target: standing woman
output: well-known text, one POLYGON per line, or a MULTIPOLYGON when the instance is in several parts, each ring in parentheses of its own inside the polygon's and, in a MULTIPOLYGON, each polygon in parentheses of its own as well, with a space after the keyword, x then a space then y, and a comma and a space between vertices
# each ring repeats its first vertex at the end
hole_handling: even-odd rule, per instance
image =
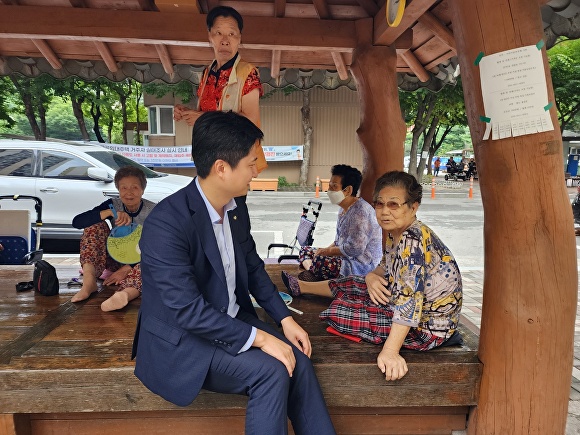
POLYGON ((141 273, 139 264, 121 264, 112 259, 107 252, 107 239, 111 231, 106 221, 111 221, 113 227, 128 225, 132 223, 143 225, 145 219, 156 204, 142 198, 147 182, 145 175, 139 168, 131 166, 124 166, 117 171, 114 178, 115 185, 119 192, 119 198, 111 198, 90 210, 75 216, 72 223, 75 228, 84 229, 80 245, 80 260, 83 273, 83 284, 80 290, 72 297, 71 302, 77 302, 87 299, 90 295, 98 290, 96 279, 106 270, 113 272, 104 280, 103 285, 119 285, 118 291, 100 305, 104 312, 120 309, 127 305, 129 301, 139 296, 141 289, 141 273), (110 209, 111 205, 116 209, 117 219, 113 221, 114 212, 110 209))
MULTIPOLYGON (((243 28, 243 18, 234 8, 226 6, 217 6, 209 12, 206 19, 209 43, 213 49, 215 59, 204 71, 197 93, 198 103, 195 110, 181 104, 176 105, 174 109, 174 117, 176 121, 185 120, 191 127, 203 112, 214 111, 232 111, 243 115, 252 121, 256 126, 260 127, 260 118, 259 99, 263 92, 257 68, 249 63, 242 60, 238 52, 243 28)), ((258 155, 257 167, 258 173, 267 167, 266 160, 261 146, 258 142, 255 149, 258 155)))

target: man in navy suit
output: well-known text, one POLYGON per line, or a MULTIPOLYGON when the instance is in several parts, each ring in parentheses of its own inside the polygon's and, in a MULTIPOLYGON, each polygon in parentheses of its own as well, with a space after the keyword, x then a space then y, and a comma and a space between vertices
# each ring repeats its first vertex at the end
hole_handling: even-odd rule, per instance
POLYGON ((310 358, 311 346, 308 335, 293 319, 265 270, 250 232, 250 222, 245 200, 241 196, 246 195, 249 182, 257 175, 254 146, 263 136, 261 130, 245 117, 231 112, 206 112, 194 124, 192 153, 198 175, 190 185, 160 202, 145 221, 140 242, 143 287, 141 305, 133 349, 136 360, 135 374, 147 388, 169 401, 182 406, 190 404, 202 388, 215 392, 247 395, 246 434, 272 435, 287 434, 289 417, 296 434, 335 434, 310 358), (257 318, 249 292, 282 329, 283 334, 257 318))

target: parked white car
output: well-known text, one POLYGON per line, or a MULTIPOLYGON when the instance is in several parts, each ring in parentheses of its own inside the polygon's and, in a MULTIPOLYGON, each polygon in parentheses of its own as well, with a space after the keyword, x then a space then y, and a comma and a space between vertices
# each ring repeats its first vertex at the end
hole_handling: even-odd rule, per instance
MULTIPOLYGON (((129 165, 140 167, 146 175, 148 181, 143 197, 156 203, 192 182, 191 177, 160 173, 151 170, 119 154, 97 145, 69 144, 54 142, 19 140, 0 140, 0 195, 27 195, 39 197, 42 201, 42 222, 41 239, 79 239, 83 231, 72 227, 73 216, 99 205, 109 197, 118 197, 118 192, 112 180, 118 168, 129 165)), ((18 201, 2 200, 0 204, 1 209, 30 209, 31 217, 35 221, 34 202, 25 200, 18 201)))

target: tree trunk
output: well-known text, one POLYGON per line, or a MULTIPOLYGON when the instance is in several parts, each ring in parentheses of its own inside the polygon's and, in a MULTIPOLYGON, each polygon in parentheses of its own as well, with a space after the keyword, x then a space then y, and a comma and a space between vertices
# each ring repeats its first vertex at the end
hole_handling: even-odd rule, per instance
POLYGON ((421 183, 423 177, 424 171, 426 164, 426 159, 427 158, 423 157, 424 153, 428 153, 430 146, 437 131, 437 126, 439 123, 439 117, 434 117, 431 121, 431 125, 430 125, 426 135, 424 137, 423 145, 420 153, 420 157, 415 176, 418 182, 421 183))
POLYGON ((71 103, 74 115, 76 119, 80 129, 82 137, 84 141, 89 141, 90 139, 86 126, 85 120, 84 119, 84 115, 82 111, 82 104, 85 98, 74 99, 76 98, 71 97, 71 103))
POLYGON ((361 197, 372 203, 372 195, 376 179, 389 170, 403 170, 404 146, 406 127, 402 115, 399 101, 396 69, 397 57, 394 47, 378 46, 372 46, 372 19, 365 19, 356 21, 357 35, 359 42, 355 50, 351 71, 356 81, 360 104, 361 114, 361 121, 357 132, 363 153, 363 180, 361 186, 361 197))
POLYGON ((43 104, 39 103, 37 104, 38 108, 38 113, 40 121, 40 140, 46 141, 46 110, 43 104))
MULTIPOLYGON (((411 147, 408 173, 412 175, 421 183, 422 171, 420 173, 419 171, 417 159, 417 154, 423 154, 418 151, 419 139, 424 133, 432 116, 434 109, 437 96, 428 92, 424 96, 421 102, 418 106, 417 114, 412 132, 412 142, 411 147)), ((423 150, 425 147, 425 141, 423 144, 423 150)))
POLYGON ((140 133, 141 129, 140 120, 139 108, 141 96, 143 95, 142 91, 142 87, 138 84, 136 84, 136 132, 135 141, 134 141, 136 145, 141 145, 141 138, 140 133))
POLYGON ((32 95, 23 88, 17 79, 16 80, 13 76, 9 76, 12 82, 19 93, 22 101, 24 105, 25 116, 27 117, 28 121, 33 133, 36 140, 42 140, 41 130, 37 122, 34 109, 34 105, 32 95))
POLYGON ((302 90, 303 104, 301 109, 302 119, 303 138, 304 142, 303 159, 301 164, 299 182, 301 186, 306 186, 308 177, 308 170, 312 140, 313 129, 311 125, 311 121, 310 114, 311 110, 310 105, 310 90, 302 90))
POLYGON ((91 110, 91 114, 94 122, 93 129, 94 132, 99 143, 105 143, 105 141, 102 136, 100 129, 100 125, 99 124, 101 116, 101 110, 99 105, 94 103, 92 103, 91 110))
POLYGON ((124 144, 128 144, 127 130, 128 119, 127 114, 127 97, 128 96, 119 94, 122 113, 122 132, 123 142, 124 144))
MULTIPOLYGON (((555 107, 549 109, 554 127, 553 131, 495 140, 483 140, 485 125, 479 117, 485 115, 478 67, 474 62, 480 53, 488 55, 519 47, 535 45, 544 38, 538 2, 526 0, 452 0, 450 6, 464 89, 468 90, 465 101, 476 158, 485 217, 484 226, 485 261, 484 290, 479 356, 484 365, 478 405, 469 421, 468 431, 469 435, 506 434, 565 434, 571 378, 578 285, 575 241, 570 203, 565 185, 562 164, 562 144, 555 107)), ((555 101, 545 47, 542 51, 549 101, 555 101)))

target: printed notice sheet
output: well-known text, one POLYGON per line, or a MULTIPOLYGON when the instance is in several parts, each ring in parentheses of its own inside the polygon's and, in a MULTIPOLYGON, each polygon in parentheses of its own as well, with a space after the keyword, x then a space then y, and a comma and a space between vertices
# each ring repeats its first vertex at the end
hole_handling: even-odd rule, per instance
POLYGON ((485 114, 489 120, 483 139, 488 139, 491 133, 493 140, 547 131, 554 129, 549 112, 546 108, 548 104, 548 94, 543 62, 542 51, 533 45, 514 49, 483 57, 480 63, 481 82, 485 114))

